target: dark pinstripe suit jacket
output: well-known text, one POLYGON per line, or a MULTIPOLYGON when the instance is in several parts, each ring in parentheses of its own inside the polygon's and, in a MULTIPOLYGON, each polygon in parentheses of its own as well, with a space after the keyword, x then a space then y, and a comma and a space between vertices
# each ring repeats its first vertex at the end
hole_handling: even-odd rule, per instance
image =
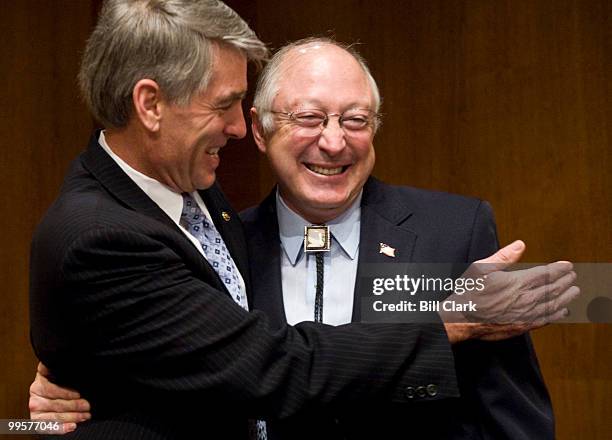
MULTIPOLYGON (((291 418, 279 423, 270 423, 271 440, 308 438, 351 439, 394 438, 543 440, 554 438, 554 425, 551 405, 529 337, 525 336, 495 343, 471 341, 454 346, 455 366, 450 368, 457 371, 462 398, 441 400, 417 399, 410 405, 381 406, 361 403, 291 418)), ((365 186, 362 200, 360 246, 358 275, 363 264, 389 262, 389 258, 379 253, 379 243, 384 242, 399 250, 395 262, 468 263, 491 255, 498 247, 493 214, 488 204, 475 199, 405 187, 393 187, 370 177, 365 186)), ((266 312, 275 326, 282 326, 286 321, 281 291, 280 248, 274 191, 262 204, 243 213, 243 217, 251 259, 253 306, 266 312)), ((359 286, 355 287, 353 322, 360 320, 359 286)))
MULTIPOLYGON (((120 169, 97 143, 97 133, 84 153, 72 164, 60 194, 39 225, 33 240, 31 258, 31 336, 36 355, 53 370, 56 382, 76 388, 93 403, 94 419, 82 425, 69 437, 95 439, 124 438, 245 438, 246 417, 289 416, 309 408, 372 402, 406 402, 405 388, 425 381, 439 383, 438 401, 458 394, 451 351, 442 326, 378 325, 354 325, 335 328, 321 325, 271 326, 263 312, 247 313, 234 303, 214 271, 180 230, 120 169), (435 365, 424 372, 421 365, 435 365)), ((241 223, 217 187, 201 192, 212 216, 249 287, 245 242, 241 223), (230 222, 221 221, 220 212, 230 212, 230 222)))

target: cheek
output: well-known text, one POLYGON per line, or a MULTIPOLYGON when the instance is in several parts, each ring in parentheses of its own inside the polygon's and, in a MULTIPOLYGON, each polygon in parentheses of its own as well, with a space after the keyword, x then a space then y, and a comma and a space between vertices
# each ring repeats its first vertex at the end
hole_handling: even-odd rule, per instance
POLYGON ((302 159, 305 149, 298 144, 287 142, 281 145, 276 145, 268 149, 268 157, 277 173, 287 174, 289 178, 293 177, 297 177, 297 173, 304 170, 302 163, 302 159))
POLYGON ((374 155, 373 145, 371 139, 369 140, 365 140, 361 142, 355 144, 354 149, 355 153, 361 160, 365 160, 374 155))
POLYGON ((375 160, 375 154, 373 146, 371 143, 368 143, 357 146, 354 150, 355 157, 357 166, 355 168, 361 172, 369 174, 372 170, 375 160))

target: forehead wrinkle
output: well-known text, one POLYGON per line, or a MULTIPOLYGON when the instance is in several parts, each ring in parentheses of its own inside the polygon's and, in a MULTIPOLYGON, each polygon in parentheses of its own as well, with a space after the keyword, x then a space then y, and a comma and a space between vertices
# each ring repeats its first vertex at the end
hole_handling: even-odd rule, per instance
POLYGON ((317 85, 331 77, 333 81, 346 76, 348 70, 353 77, 356 68, 359 73, 359 80, 365 92, 362 96, 356 97, 348 103, 343 103, 341 111, 345 111, 355 107, 366 108, 372 108, 373 98, 371 88, 365 73, 359 64, 350 53, 333 45, 322 45, 318 44, 295 48, 285 55, 279 67, 278 89, 273 100, 274 105, 281 94, 285 101, 285 105, 293 108, 297 107, 304 108, 310 106, 325 109, 329 106, 317 97, 303 96, 310 88, 317 85), (295 90, 293 96, 287 96, 286 90, 296 83, 300 83, 301 87, 295 90), (309 74, 305 75, 303 66, 305 66, 309 74), (313 50, 322 51, 314 54, 313 50), (342 63, 336 63, 338 59, 342 63))

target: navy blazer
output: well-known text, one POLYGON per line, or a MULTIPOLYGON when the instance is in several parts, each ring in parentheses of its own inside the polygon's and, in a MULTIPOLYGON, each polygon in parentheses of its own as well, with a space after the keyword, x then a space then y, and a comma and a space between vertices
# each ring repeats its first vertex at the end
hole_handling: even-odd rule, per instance
MULTIPOLYGON (((98 144, 96 133, 86 151, 73 162, 59 195, 36 230, 31 251, 31 338, 36 355, 53 371, 56 382, 78 389, 92 403, 93 417, 68 437, 93 439, 126 438, 168 439, 175 438, 246 438, 247 417, 289 417, 307 408, 343 406, 351 402, 406 402, 405 387, 419 385, 423 377, 418 365, 439 362, 426 375, 441 386, 434 401, 458 395, 452 364, 452 353, 442 326, 393 325, 333 327, 321 325, 271 326, 264 312, 246 312, 231 299, 219 277, 175 223, 117 166, 98 144)), ((246 283, 250 287, 246 247, 241 222, 217 186, 200 192, 246 283)))
MULTIPOLYGON (((449 368, 457 373, 461 397, 435 401, 423 400, 401 405, 355 404, 303 414, 283 421, 269 423, 270 440, 315 438, 319 439, 402 438, 524 440, 554 439, 554 422, 551 404, 529 336, 525 335, 500 342, 468 341, 454 346, 455 364, 449 368)), ((432 263, 468 263, 490 256, 498 247, 494 218, 489 204, 476 199, 444 193, 387 185, 372 177, 365 183, 361 205, 360 247, 352 322, 360 321, 359 274, 364 264, 390 262, 389 258, 379 252, 379 243, 383 242, 397 249, 395 262, 432 263)), ((280 243, 274 190, 261 204, 242 213, 249 249, 254 307, 267 313, 275 326, 286 324, 282 294, 280 263, 280 243)), ((421 364, 423 370, 436 364, 421 364)))

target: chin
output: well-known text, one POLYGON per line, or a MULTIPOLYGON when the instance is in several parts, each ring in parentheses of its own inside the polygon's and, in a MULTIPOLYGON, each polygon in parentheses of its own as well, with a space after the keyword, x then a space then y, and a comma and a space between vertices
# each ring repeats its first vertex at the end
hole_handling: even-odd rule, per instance
POLYGON ((198 190, 204 190, 209 188, 215 183, 216 177, 215 175, 212 176, 207 176, 207 178, 198 180, 197 185, 196 185, 198 190))
POLYGON ((304 198, 304 205, 314 207, 312 208, 327 210, 335 209, 344 205, 348 202, 348 198, 344 197, 332 197, 334 198, 326 197, 314 197, 310 198, 304 198))

